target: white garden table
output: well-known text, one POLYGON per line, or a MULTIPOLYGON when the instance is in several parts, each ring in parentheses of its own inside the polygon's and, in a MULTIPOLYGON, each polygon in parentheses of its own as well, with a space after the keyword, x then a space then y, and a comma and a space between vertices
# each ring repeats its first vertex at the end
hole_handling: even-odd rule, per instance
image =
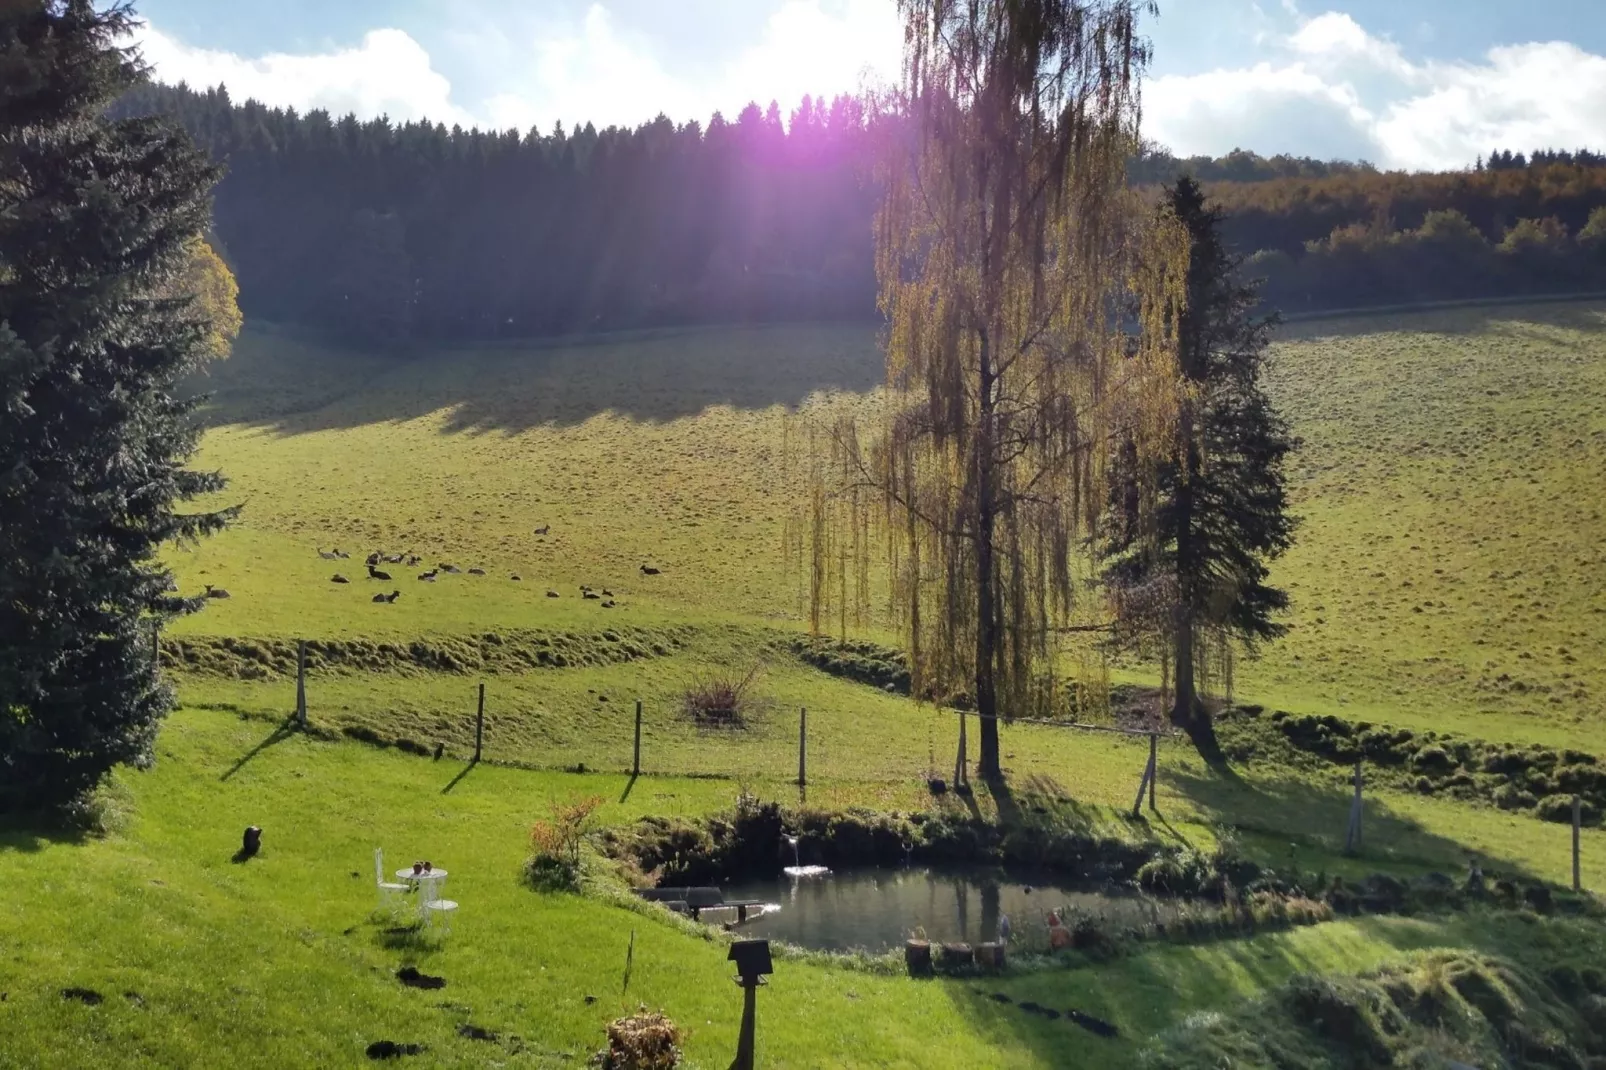
POLYGON ((448 875, 448 870, 437 867, 427 871, 415 872, 410 866, 397 871, 396 876, 398 880, 413 883, 419 887, 419 906, 420 914, 424 914, 424 904, 442 898, 441 890, 448 875))

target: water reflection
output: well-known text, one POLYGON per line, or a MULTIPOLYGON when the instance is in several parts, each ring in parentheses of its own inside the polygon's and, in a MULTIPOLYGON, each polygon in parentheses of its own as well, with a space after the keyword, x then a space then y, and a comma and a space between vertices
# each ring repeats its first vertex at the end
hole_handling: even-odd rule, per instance
MULTIPOLYGON (((932 941, 983 942, 997 939, 1001 920, 1007 914, 1017 944, 1047 947, 1047 916, 1055 910, 1070 927, 1081 917, 1097 917, 1117 926, 1141 926, 1174 919, 1181 905, 1117 889, 1097 889, 1003 877, 994 872, 959 872, 912 867, 834 872, 805 878, 788 877, 734 883, 722 889, 728 901, 760 901, 776 907, 739 927, 742 936, 781 940, 816 949, 882 951, 901 945, 917 927, 932 941)), ((703 911, 704 921, 717 922, 727 920, 720 911, 703 911)))

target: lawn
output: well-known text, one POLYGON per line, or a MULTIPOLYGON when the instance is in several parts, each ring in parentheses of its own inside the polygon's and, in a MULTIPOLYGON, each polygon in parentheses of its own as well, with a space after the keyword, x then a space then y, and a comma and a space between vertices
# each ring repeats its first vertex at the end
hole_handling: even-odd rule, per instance
MULTIPOLYGON (((213 711, 185 711, 168 723, 153 771, 120 773, 111 796, 124 816, 110 835, 85 842, 11 829, 0 834, 9 908, 0 918, 1 1066, 360 1065, 367 1045, 383 1038, 428 1047, 411 1065, 567 1066, 600 1045, 605 1021, 640 1004, 662 1008, 688 1029, 687 1066, 722 1067, 733 1049, 739 1002, 721 946, 688 936, 670 924, 593 899, 531 892, 518 879, 528 822, 552 800, 604 793, 603 819, 615 823, 643 814, 696 815, 729 803, 729 781, 643 777, 621 802, 627 777, 465 767, 357 744, 266 732, 260 722, 213 711), (425 856, 450 869, 450 894, 462 904, 449 937, 422 945, 387 933, 388 923, 373 917, 372 848, 386 846, 388 868, 425 856), (263 854, 241 865, 229 860, 247 823, 264 828, 263 854), (400 985, 393 974, 406 964, 447 980, 444 989, 423 991, 400 985), (88 989, 105 997, 97 1007, 61 997, 64 988, 88 989), (499 1034, 495 1044, 459 1034, 465 1024, 499 1034), (635 948, 628 990, 623 987, 625 952, 634 931, 635 948)), ((1446 944, 1521 954, 1535 929, 1452 918, 1368 918, 1195 946, 1163 944, 1099 967, 1059 968, 986 982, 916 981, 787 957, 760 996, 759 1058, 765 1066, 1130 1066, 1149 1039, 1200 1009, 1228 1007, 1305 971, 1361 972, 1415 949, 1446 944), (993 991, 1055 1007, 1075 1007, 1118 1025, 1124 1035, 1112 1041, 993 1002, 993 991)), ((1545 953, 1585 960, 1602 951, 1598 926, 1557 921, 1545 953)), ((1378 824, 1380 847, 1393 835, 1390 822, 1378 824)))
MULTIPOLYGON (((798 582, 781 555, 789 466, 808 418, 875 409, 879 363, 870 329, 802 326, 671 331, 454 352, 353 353, 256 326, 214 371, 201 464, 228 473, 242 521, 220 537, 171 552, 182 589, 231 592, 163 634, 163 658, 185 706, 164 728, 154 769, 117 774, 110 833, 82 840, 26 828, 0 829, 0 874, 10 900, 0 922, 0 1066, 353 1065, 380 1038, 428 1046, 411 1065, 575 1065, 601 1043, 604 1022, 645 1002, 688 1026, 688 1065, 723 1067, 734 1047, 737 999, 719 943, 600 899, 533 893, 519 881, 528 827, 552 801, 602 795, 601 821, 711 814, 745 789, 790 805, 908 811, 966 804, 929 795, 924 778, 953 769, 958 717, 806 666, 790 650, 802 626, 798 582), (447 866, 462 909, 448 941, 421 948, 371 918, 373 846, 396 864, 427 855, 447 866), (740 730, 699 729, 681 709, 690 683, 757 668, 753 704, 740 730), (309 735, 287 730, 297 640, 309 640, 309 735), (360 559, 370 550, 420 554, 423 564, 369 581, 360 559), (246 823, 266 829, 264 855, 240 866, 228 861, 246 823), (394 980, 403 963, 448 978, 445 989, 419 992, 394 980), (486 684, 485 757, 471 767, 478 683, 486 684), (795 785, 800 709, 808 709, 808 788, 795 785), (643 705, 642 778, 629 775, 637 701, 643 705), (98 1007, 60 997, 71 986, 104 994, 98 1007), (421 583, 416 573, 447 562, 464 571, 421 583), (620 989, 631 930, 637 943, 628 992, 620 989), (613 608, 581 597, 581 584, 611 591, 613 608), (465 1023, 499 1034, 494 1043, 459 1034, 465 1023)), ((1293 710, 1606 754, 1599 696, 1606 692, 1606 527, 1597 483, 1606 466, 1606 305, 1575 304, 1472 309, 1300 324, 1279 340, 1271 387, 1305 442, 1292 467, 1300 540, 1273 573, 1295 595, 1289 637, 1237 672, 1238 696, 1293 710)), ((1198 1011, 1231 1012, 1302 971, 1365 972, 1421 948, 1446 946, 1548 961, 1606 954, 1598 924, 1466 916, 1355 919, 1199 945, 1157 944, 1112 963, 1014 975, 986 984, 913 980, 789 956, 760 997, 759 1061, 768 1066, 1123 1066, 1198 1011), (1122 1029, 1113 1041, 990 1000, 989 991, 1099 1015, 1122 1029)), ((1363 856, 1340 855, 1349 792, 1339 773, 1249 764, 1228 777, 1207 769, 1179 740, 1161 744, 1158 815, 1127 818, 1148 746, 1110 734, 1016 725, 1003 734, 1008 793, 977 792, 976 812, 1008 822, 1026 807, 1096 833, 1210 848, 1229 838, 1262 864, 1354 877, 1376 870, 1461 873, 1473 854, 1492 872, 1564 883, 1571 878, 1567 828, 1447 798, 1369 791, 1363 856)), ((1606 888, 1606 830, 1584 830, 1585 886, 1606 888)), ((1144 680, 1153 667, 1124 663, 1116 675, 1144 680)), ((867 634, 891 642, 883 618, 867 634)))

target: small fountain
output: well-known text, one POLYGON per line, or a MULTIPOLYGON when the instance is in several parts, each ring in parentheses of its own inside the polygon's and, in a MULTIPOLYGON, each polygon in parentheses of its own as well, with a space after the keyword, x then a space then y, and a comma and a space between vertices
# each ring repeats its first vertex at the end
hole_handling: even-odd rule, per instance
POLYGON ((799 838, 795 835, 783 835, 784 839, 790 844, 794 857, 794 866, 783 867, 783 873, 794 878, 808 878, 826 875, 830 872, 828 867, 820 865, 805 866, 801 864, 799 850, 799 838))

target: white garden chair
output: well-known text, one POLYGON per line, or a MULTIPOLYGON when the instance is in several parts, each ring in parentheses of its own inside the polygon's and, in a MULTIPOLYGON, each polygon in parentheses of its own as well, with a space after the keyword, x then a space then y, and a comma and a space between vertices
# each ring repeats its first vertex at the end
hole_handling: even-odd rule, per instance
POLYGON ((424 902, 422 906, 426 929, 432 928, 439 924, 442 935, 450 935, 450 915, 458 909, 458 903, 452 900, 444 899, 435 899, 424 902))
POLYGON ((376 884, 380 908, 394 910, 401 906, 403 898, 409 890, 408 885, 387 880, 383 869, 382 849, 376 848, 374 854, 376 884))

